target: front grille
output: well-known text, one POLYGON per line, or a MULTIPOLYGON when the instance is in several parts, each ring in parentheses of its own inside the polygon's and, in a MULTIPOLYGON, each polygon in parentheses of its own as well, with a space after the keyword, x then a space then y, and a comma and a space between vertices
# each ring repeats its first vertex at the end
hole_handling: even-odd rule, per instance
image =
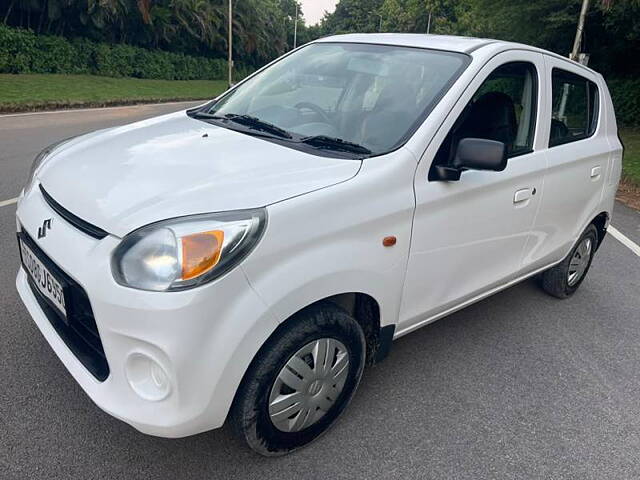
POLYGON ((56 212, 69 223, 82 232, 96 239, 104 239, 109 233, 100 228, 83 220, 64 208, 46 192, 46 191, 41 184, 39 188, 45 200, 49 205, 56 212))
POLYGON ((109 368, 88 296, 83 288, 49 259, 30 237, 24 231, 19 234, 21 241, 25 242, 45 265, 62 283, 65 290, 65 307, 67 311, 67 321, 61 315, 40 292, 28 275, 29 284, 34 295, 49 321, 64 342, 91 374, 100 381, 104 381, 109 375, 109 368))

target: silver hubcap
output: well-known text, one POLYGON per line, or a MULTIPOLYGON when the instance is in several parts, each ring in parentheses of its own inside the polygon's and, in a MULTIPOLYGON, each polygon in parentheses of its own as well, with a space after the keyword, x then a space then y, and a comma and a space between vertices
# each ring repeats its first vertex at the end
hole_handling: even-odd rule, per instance
POLYGON ((583 276, 588 266, 592 248, 592 238, 585 238, 577 247, 570 261, 568 273, 568 282, 569 286, 574 286, 583 276))
POLYGON ((286 432, 296 432, 311 426, 323 417, 333 405, 343 389, 349 370, 349 355, 347 349, 340 341, 330 338, 322 338, 309 343, 296 352, 288 361, 279 373, 271 390, 269 401, 269 412, 272 423, 278 430, 286 432))

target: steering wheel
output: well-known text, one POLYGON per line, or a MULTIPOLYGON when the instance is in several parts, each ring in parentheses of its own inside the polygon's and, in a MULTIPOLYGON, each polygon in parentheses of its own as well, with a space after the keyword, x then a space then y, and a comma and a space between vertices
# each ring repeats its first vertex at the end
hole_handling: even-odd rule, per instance
POLYGON ((321 116, 324 122, 332 126, 332 122, 328 115, 326 111, 319 106, 313 103, 309 102, 299 102, 294 107, 300 110, 305 108, 311 110, 321 116))

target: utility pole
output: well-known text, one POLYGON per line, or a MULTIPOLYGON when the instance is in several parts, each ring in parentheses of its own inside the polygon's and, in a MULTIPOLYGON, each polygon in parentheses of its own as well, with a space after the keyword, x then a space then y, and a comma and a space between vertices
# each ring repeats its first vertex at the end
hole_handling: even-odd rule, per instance
MULTIPOLYGON (((589 6, 589 0, 583 0, 573 46, 572 50, 569 57, 571 60, 578 61, 583 33, 584 29, 584 25, 589 6)), ((565 113, 567 100, 569 95, 569 84, 564 84, 563 93, 560 104, 558 114, 559 120, 566 123, 566 117, 565 113)))
POLYGON ((228 0, 228 85, 230 89, 233 84, 233 77, 232 73, 233 69, 233 64, 232 41, 232 5, 232 0, 228 0))
POLYGON ((296 8, 295 12, 294 29, 294 37, 293 48, 295 49, 297 46, 297 32, 298 14, 298 10, 299 6, 297 1, 295 2, 296 8))
POLYGON ((428 19, 427 32, 425 33, 429 34, 430 32, 432 16, 432 10, 429 11, 428 19))
POLYGON ((575 37, 572 51, 569 58, 572 60, 577 61, 580 50, 581 43, 584 29, 584 25, 589 6, 589 0, 583 0, 576 33, 575 37))

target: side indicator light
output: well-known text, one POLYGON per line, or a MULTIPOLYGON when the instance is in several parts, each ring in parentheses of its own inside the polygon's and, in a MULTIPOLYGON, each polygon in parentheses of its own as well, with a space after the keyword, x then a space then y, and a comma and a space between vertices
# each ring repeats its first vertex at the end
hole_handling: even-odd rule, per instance
POLYGON ((397 241, 397 238, 394 236, 386 236, 385 238, 384 236, 382 243, 384 247, 390 247, 395 245, 397 241))

